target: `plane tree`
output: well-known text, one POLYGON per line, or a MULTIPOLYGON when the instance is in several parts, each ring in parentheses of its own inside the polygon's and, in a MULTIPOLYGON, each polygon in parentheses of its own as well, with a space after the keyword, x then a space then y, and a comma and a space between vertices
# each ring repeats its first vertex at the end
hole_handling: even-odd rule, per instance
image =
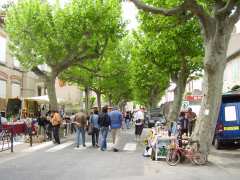
POLYGON ((13 54, 21 63, 24 67, 30 69, 44 80, 46 85, 50 103, 50 110, 57 110, 58 106, 55 89, 55 81, 57 76, 63 71, 68 68, 85 62, 86 61, 91 61, 95 59, 99 59, 103 54, 110 41, 115 41, 123 33, 123 24, 121 18, 121 10, 119 3, 114 0, 103 1, 101 0, 73 0, 65 5, 63 8, 55 4, 51 6, 47 1, 35 0, 24 0, 8 8, 5 20, 5 28, 10 40, 10 48, 13 54), (42 69, 38 67, 43 64, 47 65, 48 69, 42 69))
POLYGON ((213 138, 220 105, 223 85, 223 77, 225 66, 227 62, 227 49, 234 26, 239 19, 240 15, 240 0, 171 0, 167 1, 147 0, 131 0, 138 8, 149 13, 149 15, 176 16, 180 16, 184 14, 197 18, 201 27, 201 34, 204 40, 204 44, 205 54, 203 62, 204 66, 204 72, 203 81, 204 87, 203 94, 203 98, 201 106, 200 115, 197 121, 192 138, 200 142, 200 148, 202 152, 207 154, 213 138))

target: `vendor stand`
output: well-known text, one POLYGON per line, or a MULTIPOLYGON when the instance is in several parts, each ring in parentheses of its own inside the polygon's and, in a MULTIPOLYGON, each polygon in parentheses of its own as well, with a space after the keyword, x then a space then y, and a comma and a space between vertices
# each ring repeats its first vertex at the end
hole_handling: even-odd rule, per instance
POLYGON ((148 156, 150 156, 152 160, 156 160, 165 159, 167 156, 168 147, 171 143, 172 141, 176 139, 174 136, 168 136, 168 131, 166 128, 162 127, 155 127, 151 129, 148 136, 146 140, 146 143, 148 151, 148 156))

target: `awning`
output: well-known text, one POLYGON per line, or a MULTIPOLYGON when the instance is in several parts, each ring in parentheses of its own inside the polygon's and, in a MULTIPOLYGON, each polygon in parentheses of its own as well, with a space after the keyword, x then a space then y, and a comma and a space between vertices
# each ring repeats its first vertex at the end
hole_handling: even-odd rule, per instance
MULTIPOLYGON (((33 97, 23 98, 26 100, 32 101, 36 101, 40 103, 48 103, 49 101, 49 99, 47 95, 43 95, 45 96, 39 96, 33 97)), ((58 103, 63 103, 64 101, 65 100, 61 98, 57 98, 58 103)))

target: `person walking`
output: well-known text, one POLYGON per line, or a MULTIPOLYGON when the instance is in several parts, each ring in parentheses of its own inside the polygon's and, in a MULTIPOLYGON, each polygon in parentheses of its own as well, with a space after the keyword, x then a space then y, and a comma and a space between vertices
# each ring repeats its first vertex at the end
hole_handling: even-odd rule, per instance
POLYGON ((111 130, 113 142, 113 150, 114 152, 118 152, 119 150, 119 144, 121 131, 122 123, 122 114, 118 109, 117 107, 114 107, 112 112, 108 115, 110 115, 111 123, 111 130))
POLYGON ((99 147, 98 143, 99 135, 99 122, 98 124, 99 119, 98 110, 96 109, 94 109, 94 113, 91 115, 90 120, 90 125, 92 137, 92 146, 95 147, 99 147))
POLYGON ((100 129, 101 139, 100 150, 103 151, 107 150, 107 137, 110 125, 111 125, 111 121, 109 116, 108 113, 108 108, 109 107, 105 106, 102 108, 102 112, 99 116, 99 120, 98 122, 100 129))
POLYGON ((53 128, 53 134, 55 141, 55 143, 60 144, 60 142, 59 131, 62 120, 60 114, 59 115, 58 111, 52 111, 52 117, 51 121, 53 128))
POLYGON ((135 113, 134 119, 135 123, 135 131, 136 141, 139 142, 141 137, 142 132, 144 125, 144 110, 145 109, 141 108, 135 113))
POLYGON ((86 147, 85 140, 85 131, 87 124, 87 116, 84 112, 80 112, 75 115, 74 123, 76 124, 76 149, 79 149, 80 145, 81 144, 84 148, 86 147), (81 139, 81 143, 80 141, 81 139))
POLYGON ((131 112, 127 111, 125 116, 125 120, 126 128, 129 129, 130 129, 130 122, 131 120, 130 113, 131 112))
POLYGON ((189 125, 188 129, 189 131, 189 135, 191 136, 195 126, 196 118, 197 118, 196 113, 195 114, 192 110, 192 108, 188 108, 188 110, 186 114, 186 118, 188 119, 189 125))

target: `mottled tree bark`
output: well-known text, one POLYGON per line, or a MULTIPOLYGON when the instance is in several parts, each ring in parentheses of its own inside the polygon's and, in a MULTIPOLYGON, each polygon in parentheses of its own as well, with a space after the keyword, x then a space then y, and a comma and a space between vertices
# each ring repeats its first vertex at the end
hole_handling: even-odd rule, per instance
POLYGON ((101 110, 101 92, 97 91, 95 91, 95 92, 97 96, 97 103, 99 111, 101 110))
POLYGON ((216 33, 214 37, 206 40, 205 49, 204 69, 203 92, 203 98, 199 118, 197 119, 196 126, 193 133, 192 138, 194 140, 198 140, 200 144, 201 151, 207 154, 209 152, 209 148, 213 139, 214 134, 217 120, 220 107, 221 103, 222 90, 223 86, 223 78, 226 62, 226 54, 229 41, 232 30, 223 27, 228 25, 222 22, 221 25, 223 29, 216 29, 216 33))
POLYGON ((167 118, 168 120, 168 122, 176 121, 179 115, 179 113, 181 109, 182 101, 186 86, 188 77, 189 77, 189 72, 186 65, 186 61, 184 60, 182 60, 182 65, 181 70, 176 74, 178 75, 172 75, 172 80, 176 85, 175 89, 174 90, 174 99, 172 104, 170 108, 170 111, 167 118))
POLYGON ((85 112, 88 113, 89 111, 89 88, 87 87, 86 86, 84 90, 85 94, 85 112))
POLYGON ((56 77, 55 75, 51 75, 47 77, 46 77, 45 81, 47 88, 48 95, 50 108, 51 111, 57 111, 58 109, 58 105, 56 93, 55 84, 56 77))

